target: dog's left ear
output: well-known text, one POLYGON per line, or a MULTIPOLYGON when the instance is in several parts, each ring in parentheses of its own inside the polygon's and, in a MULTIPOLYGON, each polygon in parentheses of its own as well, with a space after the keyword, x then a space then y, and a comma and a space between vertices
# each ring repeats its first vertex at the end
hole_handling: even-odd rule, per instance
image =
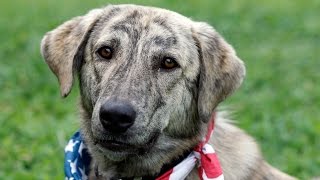
POLYGON ((47 33, 43 38, 41 42, 41 53, 46 62, 52 71, 57 77, 59 82, 60 88, 60 92, 62 97, 66 97, 70 93, 73 83, 74 67, 78 60, 82 58, 79 53, 86 43, 89 36, 91 30, 98 18, 102 13, 102 9, 91 10, 87 15, 76 17, 66 22, 59 26, 55 29, 47 33))
POLYGON ((195 23, 194 27, 193 32, 194 39, 199 49, 200 67, 199 92, 198 93, 198 108, 199 118, 204 122, 208 122, 213 112, 218 104, 222 101, 241 85, 243 79, 245 75, 245 67, 243 63, 236 55, 234 50, 212 27, 205 23, 195 23))

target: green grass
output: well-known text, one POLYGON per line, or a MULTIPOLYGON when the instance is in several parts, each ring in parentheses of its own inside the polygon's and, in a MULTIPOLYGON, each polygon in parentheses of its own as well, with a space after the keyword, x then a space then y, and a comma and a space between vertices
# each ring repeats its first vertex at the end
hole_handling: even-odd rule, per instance
POLYGON ((0 159, 0 179, 63 179, 63 148, 67 140, 79 127, 79 117, 76 106, 78 102, 78 89, 74 88, 71 96, 66 99, 60 99, 57 80, 40 57, 39 48, 39 43, 44 33, 52 29, 64 21, 74 16, 84 14, 90 9, 110 3, 132 3, 157 6, 177 11, 196 20, 206 21, 213 25, 235 48, 241 58, 245 61, 247 69, 247 76, 241 89, 223 104, 236 111, 235 117, 237 124, 257 139, 266 158, 272 165, 300 178, 305 179, 320 175, 320 110, 320 32, 320 1, 314 0, 305 1, 301 0, 273 0, 251 1, 240 0, 234 1, 192 0, 114 1, 90 0, 91 1, 65 0, 12 0, 0 2, 0 159))

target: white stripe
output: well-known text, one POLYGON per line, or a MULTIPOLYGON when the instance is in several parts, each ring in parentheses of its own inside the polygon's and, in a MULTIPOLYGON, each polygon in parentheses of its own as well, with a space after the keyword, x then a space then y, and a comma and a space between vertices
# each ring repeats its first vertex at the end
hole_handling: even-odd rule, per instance
POLYGON ((213 134, 213 129, 210 134, 209 138, 210 140, 213 134))
POLYGON ((173 171, 169 178, 169 180, 181 180, 186 178, 193 169, 194 168, 196 164, 196 160, 197 160, 194 154, 192 152, 189 156, 176 166, 173 169, 173 171))
POLYGON ((207 144, 205 144, 202 149, 203 153, 206 154, 210 154, 215 153, 215 151, 211 145, 207 144))
POLYGON ((195 151, 192 152, 192 153, 199 161, 201 158, 201 156, 199 152, 195 151))
POLYGON ((204 170, 202 176, 203 180, 224 180, 224 177, 222 173, 220 176, 219 176, 215 178, 208 178, 205 173, 204 170))

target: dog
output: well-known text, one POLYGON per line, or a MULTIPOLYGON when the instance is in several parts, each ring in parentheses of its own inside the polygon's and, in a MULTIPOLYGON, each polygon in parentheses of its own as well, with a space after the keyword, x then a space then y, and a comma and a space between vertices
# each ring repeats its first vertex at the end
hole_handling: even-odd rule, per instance
MULTIPOLYGON (((245 75, 245 67, 243 61, 238 58, 234 50, 213 27, 203 22, 196 22, 177 13, 165 9, 127 4, 128 5, 111 5, 98 9, 92 10, 85 15, 73 18, 47 33, 41 41, 41 53, 47 64, 58 79, 62 97, 66 97, 71 90, 75 75, 79 79, 81 99, 80 106, 82 116, 81 121, 81 133, 92 158, 90 179, 125 179, 131 177, 150 177, 159 174, 163 167, 181 158, 198 144, 206 133, 208 124, 214 115, 214 131, 209 143, 214 147, 226 180, 295 179, 271 166, 264 160, 254 139, 232 124, 222 113, 217 111, 217 105, 238 88, 241 84, 245 75)), ((186 179, 200 179, 196 167, 187 175, 186 179)))

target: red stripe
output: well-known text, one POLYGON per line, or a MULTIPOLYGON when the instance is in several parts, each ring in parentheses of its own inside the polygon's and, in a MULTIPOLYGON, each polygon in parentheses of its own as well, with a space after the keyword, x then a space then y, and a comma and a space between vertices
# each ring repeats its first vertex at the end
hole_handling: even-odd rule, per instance
POLYGON ((203 180, 202 173, 203 175, 203 168, 200 166, 198 169, 198 175, 200 179, 201 180, 203 180))
POLYGON ((201 158, 201 168, 203 168, 208 178, 214 178, 218 177, 222 174, 222 170, 218 159, 216 154, 214 153, 210 154, 202 155, 201 158))
POLYGON ((206 143, 210 140, 214 127, 214 123, 216 114, 215 111, 212 115, 210 120, 209 121, 207 132, 205 139, 205 143, 206 143))
POLYGON ((169 180, 171 173, 172 175, 173 169, 174 168, 171 169, 164 174, 157 178, 156 180, 169 180))

